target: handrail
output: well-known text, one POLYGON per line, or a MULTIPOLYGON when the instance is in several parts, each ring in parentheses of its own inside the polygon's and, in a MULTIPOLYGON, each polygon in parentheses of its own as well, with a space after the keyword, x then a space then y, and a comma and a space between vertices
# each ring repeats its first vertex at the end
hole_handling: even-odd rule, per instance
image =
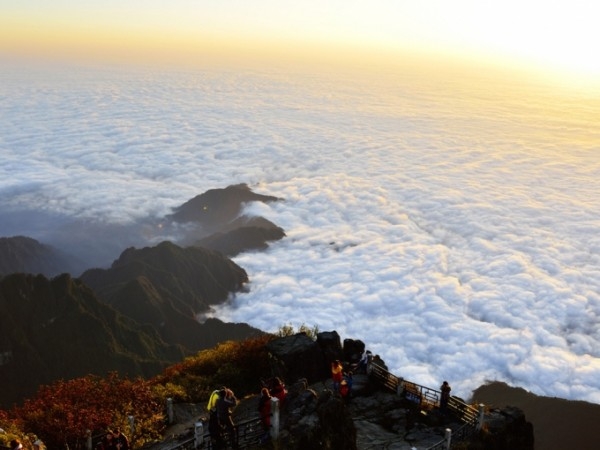
MULTIPOLYGON (((441 392, 437 390, 406 380, 391 373, 381 366, 372 361, 367 370, 368 374, 385 387, 393 391, 424 408, 429 409, 440 405, 441 392)), ((450 397, 448 403, 448 407, 463 424, 463 425, 453 432, 453 437, 459 442, 465 440, 475 432, 479 425, 479 411, 475 408, 456 397, 450 397)), ((449 438, 444 439, 430 447, 426 450, 445 450, 448 448, 449 438)))
MULTIPOLYGON (((254 417, 235 424, 237 448, 241 449, 256 446, 259 440, 264 434, 260 417, 254 417)), ((200 449, 213 450, 214 448, 210 434, 208 431, 208 424, 203 420, 203 433, 199 436, 187 438, 166 450, 183 450, 200 449)))

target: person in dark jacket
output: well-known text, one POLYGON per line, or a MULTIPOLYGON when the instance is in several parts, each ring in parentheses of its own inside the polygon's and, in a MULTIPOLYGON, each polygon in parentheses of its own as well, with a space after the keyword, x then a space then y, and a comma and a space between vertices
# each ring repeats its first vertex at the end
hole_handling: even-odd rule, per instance
POLYGON ((129 450, 130 446, 128 438, 123 434, 120 427, 117 427, 114 432, 113 439, 114 439, 116 443, 115 445, 118 450, 129 450))
POLYGON ((114 435, 113 431, 109 429, 106 433, 104 437, 101 441, 97 446, 97 450, 117 450, 116 444, 116 440, 114 439, 114 435))
POLYGON ((237 404, 237 399, 234 394, 230 389, 224 389, 220 391, 220 396, 216 404, 217 415, 220 425, 225 428, 228 434, 231 445, 235 448, 237 448, 237 435, 232 418, 232 410, 237 404))
POLYGON ((447 410, 449 400, 450 396, 451 388, 447 381, 444 381, 441 386, 440 388, 441 392, 440 401, 440 410, 444 412, 447 410))

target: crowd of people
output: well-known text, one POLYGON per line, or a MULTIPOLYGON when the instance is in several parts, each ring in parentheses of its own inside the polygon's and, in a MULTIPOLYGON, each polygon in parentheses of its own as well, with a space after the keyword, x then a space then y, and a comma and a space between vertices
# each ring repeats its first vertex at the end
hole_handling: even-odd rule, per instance
MULTIPOLYGON (((207 410, 209 414, 209 432, 211 439, 213 448, 218 449, 226 448, 229 444, 233 449, 238 447, 236 426, 232 418, 232 412, 238 402, 232 390, 224 386, 213 391, 210 396, 207 405, 207 410)), ((287 390, 282 380, 277 377, 275 377, 263 382, 263 386, 260 393, 257 409, 259 413, 262 427, 262 434, 260 438, 260 442, 267 442, 270 438, 272 412, 271 410, 272 398, 277 398, 280 404, 284 404, 287 393, 287 390)))
MULTIPOLYGON (((236 424, 232 421, 232 410, 237 404, 237 399, 230 389, 223 387, 211 393, 207 406, 210 415, 209 424, 209 430, 213 449, 238 448, 236 424)), ((271 433, 273 412, 272 410, 273 398, 277 398, 282 407, 285 403, 287 392, 284 382, 279 378, 275 377, 262 382, 257 408, 260 418, 262 433, 259 438, 259 444, 263 444, 271 440, 271 433)), ((334 360, 331 364, 331 378, 333 392, 340 396, 346 402, 352 398, 353 376, 353 371, 345 369, 343 363, 339 360, 334 360)), ((440 412, 446 413, 450 396, 451 388, 448 382, 444 381, 440 387, 440 412)), ((368 364, 374 359, 370 352, 365 352, 362 359, 356 364, 346 366, 353 369, 360 373, 367 373, 368 364)))
POLYGON ((341 361, 336 359, 331 364, 332 387, 334 392, 339 394, 346 402, 352 397, 353 377, 353 372, 349 370, 347 371, 345 370, 341 361))
MULTIPOLYGON (((210 415, 209 424, 209 430, 214 449, 225 448, 228 442, 233 448, 237 448, 236 435, 236 427, 232 419, 232 410, 237 404, 237 399, 230 389, 223 387, 211 393, 207 406, 210 415)), ((366 350, 358 362, 345 368, 343 363, 338 359, 331 362, 331 370, 332 390, 345 401, 349 401, 353 395, 353 369, 357 373, 367 373, 369 364, 378 360, 378 355, 373 356, 370 350, 366 350)), ((287 390, 283 381, 279 377, 274 377, 263 382, 258 401, 257 409, 259 413, 263 433, 260 439, 261 444, 269 440, 272 424, 272 399, 277 398, 281 407, 285 404, 287 390)), ((444 381, 441 387, 440 410, 446 411, 451 389, 447 381, 444 381)))

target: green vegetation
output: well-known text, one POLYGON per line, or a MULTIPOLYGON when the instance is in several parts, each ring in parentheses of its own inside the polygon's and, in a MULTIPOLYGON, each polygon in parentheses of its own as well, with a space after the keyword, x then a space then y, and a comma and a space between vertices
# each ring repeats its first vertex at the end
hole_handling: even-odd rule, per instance
POLYGON ((306 335, 316 341, 317 336, 320 331, 318 325, 315 325, 311 328, 306 325, 307 324, 302 323, 298 328, 297 332, 292 324, 285 324, 280 326, 276 336, 283 337, 290 336, 299 333, 305 333, 306 335))
POLYGON ((216 348, 201 351, 194 356, 186 358, 183 362, 170 366, 163 374, 154 379, 156 392, 162 391, 162 395, 169 394, 163 398, 172 397, 175 401, 198 402, 205 401, 213 390, 224 385, 228 387, 241 397, 260 391, 260 379, 270 376, 271 370, 268 352, 264 346, 276 336, 270 335, 264 335, 259 337, 251 338, 241 341, 230 341, 219 344, 216 348))

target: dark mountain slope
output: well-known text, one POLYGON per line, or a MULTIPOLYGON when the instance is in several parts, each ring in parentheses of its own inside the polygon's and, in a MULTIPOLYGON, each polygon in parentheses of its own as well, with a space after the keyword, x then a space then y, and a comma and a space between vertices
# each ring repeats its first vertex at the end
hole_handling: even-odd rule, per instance
POLYGON ((43 244, 34 239, 23 236, 16 236, 12 237, 0 237, 0 276, 17 272, 22 273, 43 274, 47 276, 54 276, 61 273, 70 272, 75 269, 75 263, 74 258, 48 245, 43 244))
POLYGON ((191 199, 174 210, 173 214, 167 216, 168 219, 180 223, 193 222, 200 225, 204 230, 205 235, 220 231, 225 231, 228 224, 237 219, 241 212, 244 204, 257 201, 266 203, 270 202, 279 201, 277 197, 258 194, 252 192, 246 184, 230 185, 224 189, 212 189, 191 199))
MULTIPOLYGON (((272 227, 247 225, 232 230, 228 232, 219 232, 197 241, 194 245, 219 251, 228 256, 232 257, 243 252, 253 250, 265 250, 268 246, 268 241, 275 241, 281 239, 286 236, 283 229, 274 225, 272 227)), ((259 218, 265 221, 266 219, 259 218)))
POLYGON ((197 321, 197 315, 208 312, 211 305, 222 303, 233 293, 241 290, 248 279, 246 271, 216 251, 196 247, 182 248, 169 242, 164 242, 155 247, 140 249, 129 248, 115 261, 110 269, 94 269, 85 272, 80 278, 93 289, 101 299, 137 322, 152 326, 166 342, 181 345, 194 352, 214 345, 223 340, 257 335, 261 332, 245 324, 224 324, 219 321, 211 322, 211 329, 197 321))
POLYGON ((598 448, 598 438, 596 432, 596 427, 600 420, 600 405, 581 401, 572 401, 560 398, 539 396, 527 391, 522 388, 510 386, 502 382, 491 382, 477 388, 473 393, 472 402, 482 403, 499 408, 509 405, 518 407, 523 410, 527 417, 534 425, 535 443, 536 448, 544 450, 583 449, 598 448))
POLYGON ((185 354, 181 347, 166 344, 151 326, 142 326, 99 301, 90 289, 81 282, 65 274, 50 280, 41 275, 11 274, 0 279, 0 373, 0 386, 11 386, 11 389, 0 389, 0 404, 6 406, 33 394, 40 384, 46 384, 58 379, 79 377, 91 373, 103 375, 116 370, 121 374, 150 376, 159 372, 167 365, 181 360, 185 354))
POLYGON ((275 241, 285 237, 284 230, 263 217, 249 216, 242 213, 245 205, 254 202, 268 203, 282 200, 276 197, 253 193, 246 184, 231 185, 224 189, 213 189, 195 197, 175 209, 173 214, 166 216, 166 226, 175 225, 180 234, 184 230, 184 236, 181 240, 183 245, 192 245, 217 250, 229 256, 233 256, 248 250, 263 250, 267 248, 269 241, 275 241))
POLYGON ((155 288, 157 293, 170 299, 175 309, 184 313, 198 313, 207 311, 210 304, 216 304, 225 301, 231 292, 239 291, 248 280, 245 270, 219 253, 211 250, 200 248, 183 248, 169 242, 163 242, 157 246, 140 249, 130 248, 124 251, 109 269, 91 269, 82 274, 81 279, 108 303, 113 303, 113 298, 127 283, 140 276, 146 277, 155 288))

